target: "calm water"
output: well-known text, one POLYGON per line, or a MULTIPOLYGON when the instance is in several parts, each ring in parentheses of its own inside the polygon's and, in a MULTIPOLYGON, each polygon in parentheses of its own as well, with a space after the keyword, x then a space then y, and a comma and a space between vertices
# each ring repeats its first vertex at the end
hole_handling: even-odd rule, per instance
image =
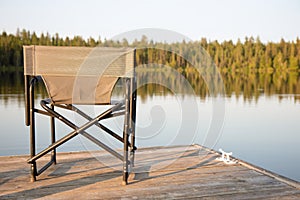
MULTIPOLYGON (((181 144, 191 144, 196 143, 206 145, 207 138, 214 140, 208 146, 217 150, 221 148, 226 151, 232 151, 234 156, 241 159, 295 180, 300 181, 300 153, 300 97, 298 91, 300 87, 300 77, 293 75, 292 83, 285 81, 280 86, 273 82, 264 86, 258 86, 257 91, 250 91, 248 95, 241 89, 233 88, 231 92, 226 91, 227 95, 223 100, 225 111, 224 121, 216 117, 214 111, 216 98, 205 95, 190 96, 186 95, 174 95, 169 91, 159 86, 147 86, 140 88, 137 105, 137 146, 167 146, 181 144), (211 136, 213 128, 220 125, 220 133, 211 136)), ((22 72, 17 75, 1 74, 0 115, 1 126, 0 139, 0 156, 29 154, 29 128, 24 125, 24 110, 22 78, 22 72)), ((37 131, 42 133, 37 139, 38 150, 49 144, 48 129, 49 131, 49 119, 45 117, 38 117, 37 131)), ((59 151, 69 151, 94 150, 93 146, 88 145, 82 137, 77 137, 59 148, 59 151)), ((72 131, 57 122, 57 132, 58 138, 64 135, 65 131, 72 131)), ((113 126, 116 131, 121 129, 121 119, 106 122, 113 126)), ((84 110, 89 111, 92 116, 100 108, 80 106, 84 110)), ((42 88, 38 88, 37 104, 45 94, 42 88)), ((78 123, 84 123, 77 117, 70 113, 64 113, 78 123)), ((108 138, 103 137, 115 147, 120 147, 108 138)), ((96 131, 91 128, 90 132, 96 131)))

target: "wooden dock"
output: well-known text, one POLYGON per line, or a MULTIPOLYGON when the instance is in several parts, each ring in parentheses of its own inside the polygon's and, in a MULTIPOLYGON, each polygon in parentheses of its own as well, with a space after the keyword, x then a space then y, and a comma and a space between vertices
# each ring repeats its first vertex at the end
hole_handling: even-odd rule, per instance
MULTIPOLYGON (((29 173, 29 166, 26 162, 28 156, 10 156, 0 157, 0 199, 121 199, 196 199, 200 198, 207 199, 300 199, 300 183, 290 180, 241 161, 238 164, 228 165, 215 159, 221 155, 213 151, 201 147, 197 145, 187 147, 147 148, 138 150, 136 157, 136 164, 132 171, 129 178, 129 185, 125 186, 121 186, 122 175, 121 171, 122 163, 103 152, 89 152, 59 153, 57 165, 52 166, 43 174, 38 177, 38 181, 31 183, 29 173)), ((47 158, 42 158, 41 162, 45 162, 47 158)))

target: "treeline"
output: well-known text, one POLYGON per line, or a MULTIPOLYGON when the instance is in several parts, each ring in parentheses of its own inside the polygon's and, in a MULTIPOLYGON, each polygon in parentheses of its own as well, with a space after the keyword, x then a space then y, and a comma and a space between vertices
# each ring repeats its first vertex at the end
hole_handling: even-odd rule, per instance
POLYGON ((140 39, 130 43, 125 38, 121 41, 104 40, 91 38, 85 40, 80 36, 75 36, 72 38, 67 37, 63 38, 56 34, 52 36, 48 33, 43 33, 38 36, 35 32, 24 30, 20 31, 19 28, 15 34, 9 34, 2 32, 0 36, 0 66, 23 66, 23 45, 36 45, 59 46, 84 46, 93 47, 97 46, 110 47, 124 47, 128 46, 137 47, 153 47, 138 52, 137 58, 138 64, 149 63, 153 62, 168 65, 183 71, 188 68, 190 63, 185 60, 186 57, 192 63, 198 63, 201 58, 199 51, 200 46, 206 50, 216 65, 220 68, 222 72, 263 72, 286 71, 300 71, 300 39, 298 38, 294 41, 286 41, 282 39, 278 42, 274 42, 262 43, 259 38, 254 39, 253 37, 247 38, 242 43, 239 39, 235 44, 233 41, 225 41, 221 43, 217 41, 208 41, 204 37, 199 41, 185 42, 169 44, 161 43, 157 43, 150 41, 144 36, 140 39), (169 52, 161 53, 159 49, 165 49, 176 50, 177 54, 169 52))

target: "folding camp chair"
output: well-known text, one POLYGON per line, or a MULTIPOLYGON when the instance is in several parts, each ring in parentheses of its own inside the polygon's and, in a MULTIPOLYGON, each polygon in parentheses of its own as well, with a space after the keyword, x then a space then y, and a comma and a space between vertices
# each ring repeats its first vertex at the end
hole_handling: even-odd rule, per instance
POLYGON ((30 158, 28 162, 31 166, 31 181, 35 181, 37 176, 44 172, 50 166, 56 163, 56 148, 68 141, 77 135, 80 134, 122 161, 123 161, 123 179, 122 184, 126 185, 128 180, 129 168, 134 163, 135 141, 136 97, 135 56, 135 49, 127 48, 114 48, 98 47, 94 48, 84 47, 61 47, 39 46, 24 46, 24 65, 25 87, 25 124, 30 127, 30 158), (48 116, 50 117, 51 138, 52 144, 47 148, 36 154, 36 136, 35 125, 36 121, 35 116, 36 113, 48 116), (98 127, 123 144, 123 154, 119 153, 87 132, 86 129, 94 125, 98 127), (35 85, 40 79, 44 82, 50 99, 41 100, 41 106, 44 110, 36 108, 34 104, 34 89, 35 85), (119 116, 124 115, 124 121, 123 136, 121 136, 102 124, 101 120, 119 116), (75 106, 76 104, 81 105, 111 105, 108 109, 98 115, 94 119, 75 106), (71 110, 88 120, 84 125, 79 126, 72 122, 61 114, 56 111, 55 107, 71 110), (124 80, 124 99, 112 104, 111 97, 112 91, 118 79, 124 80), (75 130, 56 141, 55 135, 55 119, 58 120, 75 130), (37 160, 51 152, 51 160, 43 167, 37 170, 37 160))

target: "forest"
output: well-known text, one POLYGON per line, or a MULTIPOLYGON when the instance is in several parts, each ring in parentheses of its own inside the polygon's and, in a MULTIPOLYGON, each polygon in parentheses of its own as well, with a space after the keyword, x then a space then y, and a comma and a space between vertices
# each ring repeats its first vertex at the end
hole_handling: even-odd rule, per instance
POLYGON ((185 41, 169 44, 150 41, 144 36, 130 43, 125 39, 118 41, 95 39, 91 37, 85 40, 80 36, 75 36, 72 38, 66 37, 62 39, 57 32, 53 37, 49 33, 38 35, 34 32, 31 32, 24 29, 21 31, 18 29, 15 34, 9 34, 2 32, 0 36, 0 67, 19 66, 23 66, 23 54, 22 45, 29 45, 65 46, 84 46, 93 47, 97 46, 110 47, 151 47, 138 52, 137 59, 138 64, 149 63, 155 61, 159 63, 184 70, 189 65, 183 58, 188 57, 191 62, 197 62, 199 50, 201 46, 209 55, 218 68, 223 72, 237 72, 241 71, 250 72, 296 71, 300 71, 300 39, 295 37, 295 41, 286 41, 282 39, 278 42, 274 42, 262 43, 259 38, 246 37, 242 43, 240 39, 235 43, 232 40, 220 42, 216 41, 207 41, 206 37, 198 41, 186 42, 185 41), (174 49, 178 52, 180 56, 171 53, 159 54, 157 49, 174 49))

